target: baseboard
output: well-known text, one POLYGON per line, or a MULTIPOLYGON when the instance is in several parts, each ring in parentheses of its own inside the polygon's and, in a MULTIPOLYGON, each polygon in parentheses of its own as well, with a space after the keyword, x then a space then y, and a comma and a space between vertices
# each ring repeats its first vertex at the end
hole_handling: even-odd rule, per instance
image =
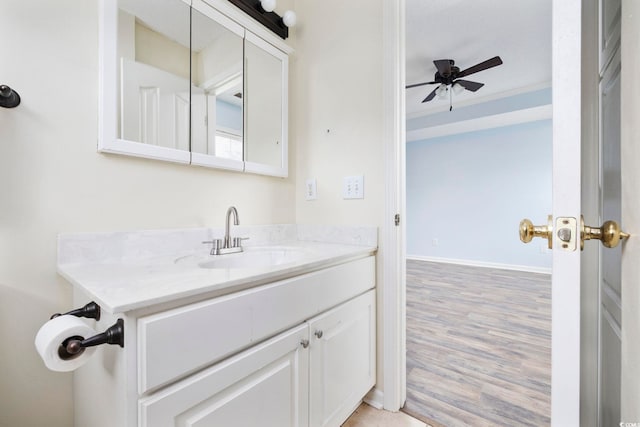
POLYGON ((518 265, 494 263, 470 260, 454 259, 413 255, 407 255, 405 259, 412 260, 434 262, 480 267, 500 269, 535 273, 550 274, 552 273, 552 269, 547 267, 539 267, 518 265))
POLYGON ((364 402, 377 409, 383 409, 384 396, 382 391, 374 387, 365 397, 363 400, 364 402))

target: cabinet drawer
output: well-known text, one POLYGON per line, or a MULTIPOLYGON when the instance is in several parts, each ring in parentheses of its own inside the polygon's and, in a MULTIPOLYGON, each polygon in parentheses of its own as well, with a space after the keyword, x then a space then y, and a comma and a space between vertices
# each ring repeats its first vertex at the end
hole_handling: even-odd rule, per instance
POLYGON ((149 316, 140 318, 138 322, 138 392, 142 394, 226 357, 289 328, 370 289, 375 286, 375 257, 369 257, 359 260, 221 297, 149 316))
POLYGON ((308 326, 303 324, 209 368, 180 382, 139 401, 139 427, 210 426, 276 427, 304 427, 308 425, 308 349, 300 343, 308 338, 308 326))

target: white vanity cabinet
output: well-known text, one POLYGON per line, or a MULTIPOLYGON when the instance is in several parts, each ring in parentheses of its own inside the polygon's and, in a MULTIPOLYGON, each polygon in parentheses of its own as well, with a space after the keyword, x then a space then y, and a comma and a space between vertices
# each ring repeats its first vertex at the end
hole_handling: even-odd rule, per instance
MULTIPOLYGON (((107 348, 74 373, 76 425, 146 427, 178 426, 301 427, 340 426, 375 383, 375 256, 366 256, 314 271, 212 298, 192 299, 187 303, 164 303, 157 307, 147 307, 116 315, 106 313, 101 323, 107 324, 117 317, 125 319, 125 348, 107 348)), ((79 303, 82 297, 78 291, 75 297, 79 303)))
POLYGON ((188 427, 217 426, 270 427, 339 426, 349 415, 375 383, 375 292, 372 290, 252 348, 221 362, 174 385, 140 400, 139 411, 141 427, 188 427))

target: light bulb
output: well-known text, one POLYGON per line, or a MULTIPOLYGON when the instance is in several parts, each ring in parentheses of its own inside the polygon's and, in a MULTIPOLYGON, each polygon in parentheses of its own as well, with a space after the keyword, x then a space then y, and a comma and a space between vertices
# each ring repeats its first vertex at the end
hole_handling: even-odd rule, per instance
POLYGON ((447 91, 447 86, 444 84, 440 84, 436 90, 436 95, 440 98, 442 98, 446 97, 447 91))
POLYGON ((276 0, 260 0, 261 7, 267 12, 272 12, 275 10, 276 4, 276 0))
POLYGON ((465 89, 463 86, 458 83, 455 83, 452 87, 453 92, 457 95, 463 92, 465 89))
POLYGON ((282 18, 284 25, 290 28, 294 26, 295 26, 297 19, 296 13, 290 10, 289 10, 284 13, 284 14, 282 18))

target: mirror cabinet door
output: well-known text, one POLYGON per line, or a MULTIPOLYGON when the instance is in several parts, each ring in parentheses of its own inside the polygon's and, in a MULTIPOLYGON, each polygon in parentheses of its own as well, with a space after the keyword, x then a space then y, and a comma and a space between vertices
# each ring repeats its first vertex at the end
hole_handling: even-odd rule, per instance
POLYGON ((192 164, 236 170, 243 170, 243 43, 244 29, 202 1, 194 0, 192 7, 191 94, 192 121, 191 140, 192 164))
POLYGON ((145 156, 189 163, 190 73, 190 50, 189 5, 180 0, 118 0, 116 58, 116 77, 119 87, 116 95, 118 124, 117 137, 126 147, 134 150, 133 155, 139 153, 145 156))
POLYGON ((286 177, 288 165, 287 143, 288 57, 286 53, 252 33, 202 0, 102 0, 101 7, 100 49, 101 53, 100 123, 99 151, 270 175, 286 177))
POLYGON ((287 145, 287 107, 288 59, 287 55, 251 33, 246 31, 245 41, 245 171, 278 176, 287 176, 288 164, 287 145))

